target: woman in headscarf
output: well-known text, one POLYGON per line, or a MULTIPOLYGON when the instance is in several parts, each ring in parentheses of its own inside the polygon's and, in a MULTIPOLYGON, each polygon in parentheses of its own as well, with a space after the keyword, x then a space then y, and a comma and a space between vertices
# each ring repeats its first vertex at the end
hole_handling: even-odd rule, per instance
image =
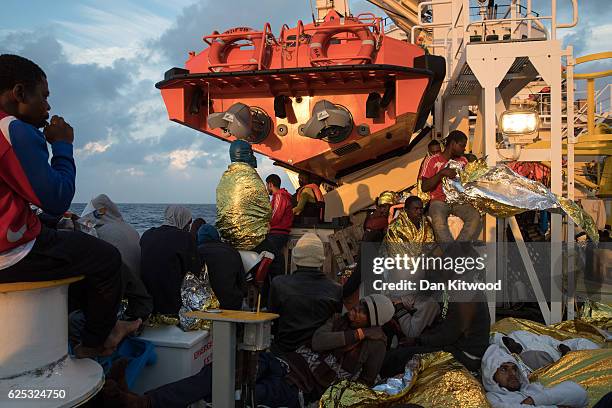
POLYGON ((165 209, 164 222, 160 227, 151 228, 145 232, 140 240, 141 252, 141 270, 142 278, 149 292, 153 296, 154 308, 154 313, 169 314, 177 314, 181 306, 181 287, 184 276, 188 271, 198 275, 201 269, 195 240, 189 229, 192 219, 191 211, 184 207, 176 205, 170 205, 165 209))
POLYGON ((131 225, 124 221, 117 205, 105 194, 100 194, 91 200, 84 210, 81 217, 78 221, 94 227, 97 237, 115 246, 120 252, 123 265, 121 269, 123 296, 129 302, 123 319, 130 320, 141 318, 144 322, 153 310, 153 302, 140 277, 141 259, 141 249, 139 243, 140 237, 137 231, 131 225))

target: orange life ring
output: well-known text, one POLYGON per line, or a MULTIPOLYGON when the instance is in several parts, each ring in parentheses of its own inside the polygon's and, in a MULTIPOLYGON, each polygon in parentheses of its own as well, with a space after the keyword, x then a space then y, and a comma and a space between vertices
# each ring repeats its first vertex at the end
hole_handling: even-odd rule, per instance
MULTIPOLYGON (((311 64, 315 66, 324 65, 335 65, 334 61, 328 60, 316 61, 322 59, 327 58, 326 52, 327 44, 333 35, 343 32, 349 32, 357 36, 361 42, 361 46, 358 52, 355 56, 345 58, 352 61, 359 60, 358 64, 363 64, 373 59, 372 56, 376 48, 376 43, 374 35, 366 26, 358 27, 346 27, 342 24, 338 24, 335 20, 331 20, 322 24, 320 29, 313 35, 310 41, 310 56, 311 64)), ((351 18, 345 18, 345 23, 349 22, 353 24, 359 24, 358 20, 351 18)))
POLYGON ((218 37, 213 40, 208 52, 209 69, 214 72, 231 71, 245 71, 258 69, 258 60, 262 43, 261 34, 248 27, 236 27, 223 32, 222 37, 218 37), (247 40, 252 42, 254 47, 253 53, 246 64, 227 66, 218 66, 226 63, 224 54, 226 49, 234 43, 241 40, 247 40))

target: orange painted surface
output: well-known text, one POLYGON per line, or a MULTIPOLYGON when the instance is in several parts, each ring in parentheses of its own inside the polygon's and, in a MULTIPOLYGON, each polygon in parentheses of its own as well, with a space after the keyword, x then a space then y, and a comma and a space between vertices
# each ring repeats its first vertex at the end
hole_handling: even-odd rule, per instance
POLYGON ((333 180, 338 171, 408 144, 419 109, 430 78, 421 72, 407 72, 406 68, 413 68, 414 58, 424 54, 420 47, 381 35, 381 20, 370 15, 344 20, 344 26, 337 25, 337 14, 331 12, 320 26, 298 22, 295 28, 284 26, 277 39, 272 35, 269 25, 260 30, 237 28, 222 34, 216 32, 203 38, 206 42, 213 45, 198 53, 192 53, 185 66, 192 77, 167 81, 160 88, 170 119, 223 140, 231 141, 235 139, 221 130, 208 128, 206 119, 209 113, 226 111, 233 103, 240 102, 265 110, 272 120, 272 129, 264 141, 253 145, 254 150, 289 166, 307 170, 333 180), (322 98, 343 106, 350 111, 355 126, 347 140, 334 144, 298 135, 297 128, 308 119, 313 106, 322 98), (377 92, 383 95, 387 81, 395 82, 396 94, 389 106, 376 118, 366 118, 366 101, 370 92, 377 92), (275 118, 274 98, 277 94, 293 98, 286 119, 275 118), (202 93, 201 109, 196 114, 189 113, 194 92, 198 87, 202 93), (359 143, 359 149, 340 157, 332 151, 354 143, 359 143), (284 136, 277 135, 276 127, 280 122, 289 126, 289 133, 284 136), (368 124, 371 133, 367 136, 358 136, 357 125, 368 124), (325 72, 296 72, 300 68, 329 67, 325 72), (231 73, 231 75, 209 75, 214 72, 231 73), (284 69, 293 69, 292 72, 272 71, 284 69), (346 65, 345 71, 333 70, 346 65), (319 47, 320 39, 328 39, 319 47), (212 48, 214 57, 209 57, 212 48))

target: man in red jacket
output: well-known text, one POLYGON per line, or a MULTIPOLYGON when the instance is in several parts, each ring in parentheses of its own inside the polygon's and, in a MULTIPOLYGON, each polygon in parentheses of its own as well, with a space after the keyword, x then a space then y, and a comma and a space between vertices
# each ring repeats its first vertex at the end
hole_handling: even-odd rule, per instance
POLYGON ((293 210, 292 197, 288 191, 281 187, 281 178, 276 174, 271 174, 266 179, 266 183, 269 194, 272 196, 271 204, 272 208, 272 217, 270 223, 270 231, 267 238, 272 242, 277 249, 282 262, 284 266, 284 250, 288 242, 289 236, 293 222, 293 210))

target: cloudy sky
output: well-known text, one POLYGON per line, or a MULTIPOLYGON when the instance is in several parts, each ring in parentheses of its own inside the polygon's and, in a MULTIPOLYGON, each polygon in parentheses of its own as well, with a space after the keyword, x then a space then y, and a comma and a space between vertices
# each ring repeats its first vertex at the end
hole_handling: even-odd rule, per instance
MULTIPOLYGON (((228 162, 228 144, 168 121, 162 100, 154 85, 168 68, 183 65, 189 51, 203 49, 202 36, 213 31, 238 26, 260 27, 269 20, 276 33, 284 22, 293 25, 297 19, 309 20, 310 16, 309 0, 147 0, 70 1, 66 0, 3 0, 0 18, 0 53, 15 53, 34 60, 46 71, 50 82, 52 114, 63 115, 75 129, 75 147, 78 171, 75 202, 83 202, 99 193, 106 193, 118 202, 145 203, 214 203, 216 185, 228 162)), ((575 47, 575 56, 612 49, 612 15, 608 0, 580 0, 580 25, 575 29, 561 31, 575 47)), ((259 171, 263 178, 272 172, 283 173, 267 159, 259 157, 259 171)), ((375 10, 364 0, 352 0, 353 11, 375 10)), ((592 63, 587 69, 598 70, 605 64, 592 63)), ((570 5, 570 0, 559 0, 559 4, 570 5)), ((550 2, 539 0, 533 4, 550 2)))

